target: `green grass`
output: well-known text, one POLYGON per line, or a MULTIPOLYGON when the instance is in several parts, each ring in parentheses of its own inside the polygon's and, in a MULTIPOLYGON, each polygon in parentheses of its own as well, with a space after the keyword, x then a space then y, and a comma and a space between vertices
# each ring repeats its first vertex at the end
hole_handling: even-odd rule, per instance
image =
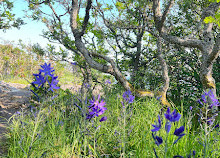
MULTIPOLYGON (((13 78, 5 79, 2 81, 9 83, 17 83, 27 85, 29 84, 29 82, 23 78, 15 77, 13 78)), ((30 80, 29 78, 28 80, 30 80)))
MULTIPOLYGON (((81 85, 82 83, 82 81, 81 76, 76 76, 76 74, 71 73, 73 72, 68 71, 64 71, 62 75, 59 78, 59 84, 62 85, 68 84, 72 84, 75 85, 73 84, 81 85)), ((4 82, 11 83, 17 83, 27 85, 30 83, 28 82, 33 82, 33 78, 23 78, 15 76, 15 77, 8 78, 4 79, 0 79, 3 80, 4 82)))
POLYGON ((82 81, 81 76, 76 76, 76 74, 72 74, 74 73, 69 71, 64 71, 63 75, 59 77, 59 84, 76 84, 81 85, 82 81))
MULTIPOLYGON (((121 96, 123 92, 115 91, 104 96, 108 110, 103 115, 108 117, 107 121, 99 122, 100 117, 92 119, 91 121, 85 119, 82 115, 81 110, 73 105, 76 103, 85 110, 87 106, 68 91, 59 90, 59 96, 52 100, 49 98, 42 100, 41 105, 32 110, 21 111, 20 115, 15 115, 10 119, 12 122, 9 128, 8 139, 8 152, 6 156, 11 158, 36 157, 53 157, 57 158, 86 157, 130 157, 151 158, 155 157, 153 147, 157 152, 159 158, 165 157, 165 141, 166 133, 164 129, 165 121, 163 117, 163 127, 156 135, 163 137, 164 142, 159 147, 155 145, 151 132, 152 126, 157 119, 158 114, 161 113, 161 106, 157 100, 148 98, 142 99, 137 98, 133 104, 126 104, 126 111, 121 104, 122 98, 121 96), (93 128, 99 126, 99 128, 93 128)), ((204 134, 202 130, 195 131, 191 131, 190 115, 184 116, 181 110, 180 112, 182 115, 181 120, 173 125, 167 140, 168 148, 166 157, 171 158, 175 155, 180 155, 185 157, 194 150, 196 151, 196 157, 201 156, 203 152, 203 146, 199 143, 203 143, 204 134), (173 145, 174 140, 178 138, 173 135, 175 128, 185 125, 185 136, 180 139, 177 143, 173 145)), ((208 145, 208 157, 216 157, 220 155, 220 150, 219 133, 218 128, 209 134, 208 145)))

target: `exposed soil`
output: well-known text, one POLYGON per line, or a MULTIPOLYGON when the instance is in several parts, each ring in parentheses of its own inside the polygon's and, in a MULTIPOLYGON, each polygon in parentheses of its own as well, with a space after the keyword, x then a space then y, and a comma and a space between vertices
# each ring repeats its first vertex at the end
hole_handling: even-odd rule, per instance
POLYGON ((0 81, 0 157, 6 151, 4 143, 5 138, 5 134, 7 131, 8 123, 8 119, 17 111, 22 109, 20 108, 24 108, 28 107, 29 97, 30 99, 31 94, 29 90, 28 91, 28 86, 22 84, 12 83, 6 83, 2 81, 0 81))

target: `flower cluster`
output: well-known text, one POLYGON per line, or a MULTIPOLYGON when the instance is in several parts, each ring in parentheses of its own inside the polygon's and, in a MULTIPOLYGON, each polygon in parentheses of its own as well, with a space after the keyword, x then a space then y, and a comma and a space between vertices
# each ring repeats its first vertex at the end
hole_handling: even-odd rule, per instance
MULTIPOLYGON (((175 109, 171 114, 170 108, 168 108, 165 114, 164 115, 165 119, 166 118, 165 130, 167 134, 169 133, 172 125, 172 123, 179 121, 181 117, 181 114, 177 113, 175 109)), ((158 146, 163 143, 163 138, 156 135, 156 132, 160 130, 162 128, 162 124, 161 119, 159 114, 158 117, 158 122, 156 122, 156 124, 151 125, 155 128, 151 129, 152 133, 152 136, 154 140, 156 145, 158 146)), ((176 144, 180 138, 181 138, 186 134, 182 133, 184 132, 184 126, 180 126, 182 127, 175 129, 174 133, 173 134, 178 137, 173 143, 174 144, 176 144)), ((156 149, 155 152, 156 154, 156 149)), ((166 152, 166 149, 165 150, 166 152)))
MULTIPOLYGON (((99 101, 100 99, 100 94, 97 99, 96 101, 94 97, 93 100, 90 100, 90 105, 88 106, 89 110, 89 114, 88 112, 87 116, 86 120, 87 119, 91 120, 92 118, 97 117, 103 114, 107 109, 108 108, 104 107, 106 103, 105 104, 104 100, 99 101)), ((105 116, 103 117, 99 120, 100 122, 108 120, 107 119, 107 117, 105 116)))
POLYGON ((105 81, 105 84, 109 84, 110 86, 111 82, 109 79, 105 81))
MULTIPOLYGON (((172 122, 176 122, 179 121, 180 117, 181 119, 181 115, 174 110, 171 114, 170 109, 169 107, 164 115, 167 121, 166 120, 165 129, 167 133, 169 133, 171 128, 171 124, 172 122)), ((154 125, 151 125, 155 128, 150 131, 155 132, 156 132, 160 130, 162 126, 161 123, 161 119, 159 114, 158 117, 158 124, 154 125)))
POLYGON ((199 116, 199 121, 203 121, 207 123, 209 125, 213 125, 213 124, 215 120, 218 115, 218 111, 213 108, 216 107, 220 106, 220 104, 218 100, 213 93, 211 89, 210 91, 206 92, 203 94, 202 95, 200 99, 198 99, 198 103, 203 106, 200 110, 199 108, 199 113, 196 114, 199 116))
POLYGON ((198 100, 199 104, 203 105, 208 103, 208 99, 210 99, 211 103, 209 106, 209 108, 212 108, 214 106, 220 106, 220 104, 218 100, 213 93, 211 89, 209 92, 205 92, 201 97, 202 98, 198 100))
POLYGON ((31 83, 36 87, 37 84, 37 88, 39 88, 43 87, 46 83, 47 81, 49 85, 48 91, 50 91, 55 92, 53 91, 60 88, 57 85, 59 81, 57 80, 58 76, 56 76, 52 73, 55 71, 53 67, 52 68, 50 62, 49 64, 45 63, 46 64, 42 65, 41 66, 42 69, 39 69, 39 73, 37 74, 33 74, 35 77, 35 81, 31 83))
POLYGON ((125 91, 122 96, 123 96, 123 99, 128 103, 133 103, 135 98, 135 96, 133 96, 130 90, 126 91, 125 91))

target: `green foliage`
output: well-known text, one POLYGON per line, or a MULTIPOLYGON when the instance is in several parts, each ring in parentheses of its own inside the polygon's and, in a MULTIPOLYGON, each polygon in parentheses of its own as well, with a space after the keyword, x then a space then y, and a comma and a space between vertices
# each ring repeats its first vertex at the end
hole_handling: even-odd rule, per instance
POLYGON ((210 16, 205 18, 204 21, 206 23, 216 23, 220 28, 220 12, 219 12, 215 14, 215 17, 210 16))
MULTIPOLYGON (((215 23, 219 26, 217 27, 220 27, 220 9, 219 9, 214 16, 215 17, 212 16, 206 17, 204 20, 205 23, 215 23)), ((216 2, 216 3, 220 2, 220 0, 208 0, 211 2, 216 2)))
POLYGON ((20 28, 19 27, 24 24, 23 20, 21 18, 17 18, 16 20, 15 16, 16 15, 12 13, 12 10, 14 6, 13 5, 14 1, 13 3, 11 0, 1 0, 0 3, 0 29, 3 29, 4 31, 12 27, 20 28))
MULTIPOLYGON (((20 113, 16 113, 10 120, 12 122, 8 134, 8 152, 7 156, 11 158, 34 157, 41 157, 42 155, 46 157, 61 157, 65 158, 74 157, 92 157, 90 156, 100 157, 107 155, 110 157, 155 157, 153 148, 156 148, 159 157, 164 157, 164 147, 163 143, 160 147, 156 146, 151 134, 152 125, 160 112, 160 106, 157 100, 153 99, 138 99, 132 104, 128 105, 128 109, 133 115, 126 115, 126 125, 124 129, 121 123, 124 123, 122 112, 123 108, 121 103, 122 98, 117 96, 123 93, 117 89, 113 93, 109 93, 106 97, 107 102, 106 107, 107 107, 106 114, 108 118, 106 122, 98 122, 99 118, 93 120, 91 123, 83 118, 81 111, 75 104, 77 104, 83 107, 83 103, 76 98, 77 94, 71 94, 68 90, 66 91, 60 90, 58 96, 51 100, 45 100, 38 106, 25 111, 20 111, 20 113), (122 156, 123 150, 122 142, 124 135, 126 139, 124 156, 123 154, 122 156), (97 127, 100 125, 97 129, 93 126, 97 127)), ((173 145, 174 137, 171 137, 167 140, 170 147, 167 153, 167 157, 172 157, 175 155, 181 155, 185 157, 194 150, 196 151, 196 157, 202 156, 203 150, 202 140, 200 138, 204 136, 203 132, 198 133, 191 131, 192 122, 190 121, 192 112, 188 111, 188 115, 182 115, 182 120, 174 125, 176 128, 184 124, 186 137, 185 135, 177 144, 173 145)), ((220 146, 219 141, 214 141, 219 138, 217 130, 210 133, 210 139, 205 142, 209 145, 208 152, 210 157, 215 157, 219 155, 219 148, 220 146)), ((165 131, 158 131, 161 136, 166 135, 165 131)), ((172 135, 174 131, 172 129, 169 134, 172 135)))
MULTIPOLYGON (((33 56, 28 54, 22 50, 11 45, 0 45, 0 72, 3 72, 0 74, 0 78, 3 79, 8 79, 16 77, 25 78, 31 78, 31 75, 34 70, 36 70, 37 66, 38 66, 39 62, 36 61, 33 56)), ((43 60, 41 59, 40 59, 41 61, 43 60)))

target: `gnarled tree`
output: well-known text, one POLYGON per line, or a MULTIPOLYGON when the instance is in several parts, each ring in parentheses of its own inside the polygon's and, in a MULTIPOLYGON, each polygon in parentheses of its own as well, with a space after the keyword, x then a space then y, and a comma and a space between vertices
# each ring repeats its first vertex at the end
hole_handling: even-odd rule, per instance
MULTIPOLYGON (((212 76, 212 70, 213 64, 219 55, 219 50, 220 44, 219 33, 215 34, 213 30, 213 23, 204 24, 203 20, 207 17, 214 14, 219 8, 220 3, 212 3, 207 7, 200 7, 201 13, 198 13, 199 19, 199 23, 198 27, 194 25, 194 31, 196 35, 193 37, 180 37, 172 33, 173 27, 171 26, 182 25, 182 23, 176 24, 172 24, 172 19, 173 17, 168 14, 175 14, 175 11, 182 11, 182 14, 187 14, 179 8, 170 13, 170 11, 173 5, 179 6, 184 2, 177 1, 174 4, 174 0, 164 1, 162 5, 160 4, 160 0, 155 0, 147 2, 143 0, 130 1, 118 0, 113 1, 108 4, 117 4, 122 5, 123 13, 128 13, 128 16, 123 16, 115 21, 105 17, 110 13, 105 13, 98 0, 95 1, 89 0, 84 1, 80 0, 65 0, 61 1, 55 0, 28 0, 30 8, 33 12, 35 19, 41 20, 48 26, 48 31, 44 32, 44 36, 51 41, 57 41, 68 49, 77 54, 85 59, 89 66, 99 71, 113 75, 123 86, 127 90, 131 90, 138 96, 148 96, 153 97, 158 95, 162 96, 161 100, 163 104, 169 105, 166 99, 166 93, 169 87, 168 65, 165 58, 164 43, 168 43, 180 46, 199 49, 202 53, 202 63, 200 72, 200 76, 204 89, 212 89, 214 93, 216 89, 214 79, 212 76), (162 75, 164 82, 162 87, 159 92, 135 89, 125 77, 117 61, 117 55, 116 58, 116 62, 107 55, 110 51, 105 48, 106 43, 102 41, 98 50, 90 47, 90 46, 95 47, 98 40, 104 40, 98 37, 103 34, 107 38, 112 37, 116 44, 114 45, 109 44, 109 48, 112 48, 116 54, 120 53, 133 59, 132 67, 133 71, 132 76, 136 76, 136 73, 141 67, 145 63, 141 61, 141 56, 144 55, 142 47, 144 35, 154 36, 154 41, 157 41, 153 48, 157 47, 157 57, 160 63, 162 70, 162 75), (97 29, 96 27, 96 17, 101 17, 103 23, 102 24, 110 35, 107 37, 103 30, 99 31, 101 34, 96 34, 97 29), (92 14, 98 14, 100 15, 91 17, 92 14), (95 35, 89 39, 90 34, 95 35), (136 50, 132 53, 133 47, 136 50), (140 20, 131 20, 136 18, 140 20), (203 33, 200 33, 202 29, 203 27, 203 33), (162 10, 160 6, 164 6, 162 10), (127 32, 129 34, 123 34, 127 32)), ((123 14, 120 12, 116 14, 116 10, 112 9, 116 16, 117 15, 123 14)), ((99 27, 98 29, 102 29, 104 27, 99 27)), ((109 41, 105 39, 108 44, 109 41)))
POLYGON ((186 47, 198 49, 200 50, 202 54, 202 58, 200 72, 200 78, 203 85, 203 90, 211 89, 216 96, 216 88, 215 81, 212 75, 213 64, 218 57, 220 53, 220 34, 219 32, 215 33, 213 27, 213 23, 204 23, 205 18, 210 16, 214 16, 215 14, 218 10, 220 6, 220 2, 216 3, 217 2, 211 3, 210 3, 208 7, 200 11, 202 12, 197 14, 200 16, 198 23, 198 26, 194 27, 195 34, 198 33, 202 32, 200 38, 197 38, 194 34, 194 37, 184 37, 184 38, 176 36, 170 34, 170 28, 166 27, 165 22, 167 17, 167 13, 169 12, 172 7, 174 3, 174 0, 169 0, 169 1, 165 10, 163 14, 161 12, 160 4, 160 0, 154 0, 153 3, 154 20, 161 37, 163 38, 170 43, 175 44, 186 47))

